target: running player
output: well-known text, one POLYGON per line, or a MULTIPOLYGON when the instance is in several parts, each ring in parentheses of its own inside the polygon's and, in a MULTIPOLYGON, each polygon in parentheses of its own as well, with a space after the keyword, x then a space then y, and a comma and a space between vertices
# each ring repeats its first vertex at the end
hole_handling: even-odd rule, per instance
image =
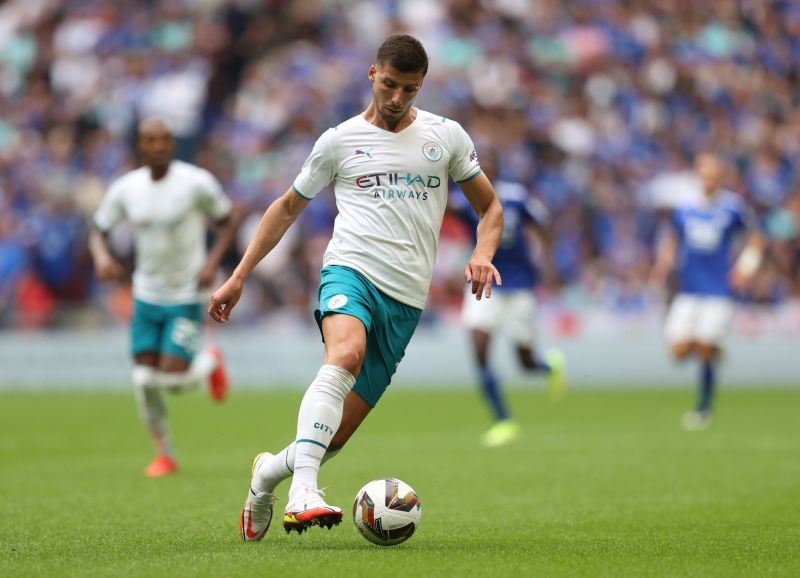
POLYGON ((734 310, 733 291, 743 291, 761 263, 765 242, 740 197, 721 187, 724 169, 722 159, 713 154, 701 152, 695 160, 695 169, 703 192, 699 201, 673 211, 670 220, 672 227, 661 240, 650 280, 658 286, 664 286, 672 269, 677 266, 679 288, 667 315, 665 333, 673 356, 679 361, 695 355, 701 362, 698 399, 694 410, 686 413, 683 418, 683 427, 688 430, 702 430, 710 425, 718 359, 723 340, 728 331, 734 310), (732 262, 733 241, 739 231, 747 231, 746 243, 736 262, 732 262))
POLYGON ((248 494, 239 520, 242 540, 259 540, 267 533, 272 516, 275 487, 284 479, 293 476, 283 520, 285 530, 302 532, 311 525, 333 526, 341 521, 342 509, 326 504, 316 482, 321 462, 336 455, 382 396, 405 352, 425 304, 437 249, 439 232, 447 202, 448 175, 456 181, 479 215, 476 247, 464 270, 476 299, 490 296, 493 281, 500 283, 500 275, 491 262, 502 232, 502 208, 487 177, 482 173, 472 141, 459 124, 412 106, 427 73, 428 57, 420 42, 407 34, 389 37, 381 46, 367 76, 372 85, 372 99, 365 111, 321 135, 291 188, 268 208, 234 275, 213 295, 208 312, 216 321, 227 321, 241 294, 245 278, 276 244, 310 201, 332 181, 338 209, 333 235, 323 258, 317 315, 324 342, 324 363, 303 398, 299 411, 295 441, 277 454, 260 453, 254 461, 248 494))
POLYGON ((132 380, 140 414, 156 446, 157 456, 145 469, 146 476, 155 477, 177 472, 177 466, 162 390, 177 392, 193 388, 208 378, 211 398, 221 402, 227 393, 228 383, 221 353, 217 347, 200 348, 203 313, 201 290, 213 284, 220 260, 234 237, 239 219, 217 180, 204 169, 173 159, 174 140, 165 122, 148 118, 138 125, 138 146, 144 166, 124 175, 112 183, 94 217, 95 228, 90 236, 90 248, 100 281, 120 280, 124 274, 123 268, 110 252, 105 236, 119 223, 128 219, 135 226, 136 262, 133 277, 134 308, 131 328, 133 367, 132 380), (216 241, 206 256, 207 221, 209 217, 217 223, 216 241))
MULTIPOLYGON (((495 291, 492 299, 479 301, 469 298, 463 299, 462 320, 471 333, 474 356, 478 366, 483 395, 491 408, 495 422, 483 437, 484 446, 493 447, 506 444, 519 437, 520 429, 516 421, 511 418, 497 377, 489 362, 489 356, 492 334, 501 329, 514 342, 519 363, 526 371, 548 375, 551 398, 560 400, 566 392, 564 356, 558 350, 549 350, 543 359, 534 349, 534 322, 536 307, 534 290, 541 280, 540 271, 532 256, 531 246, 532 236, 536 236, 541 244, 543 256, 549 255, 549 215, 545 206, 535 198, 519 183, 495 179, 497 159, 495 154, 483 153, 480 167, 494 185, 503 209, 504 225, 501 241, 493 260, 494 265, 503 272, 503 286, 495 291)), ((477 224, 475 213, 455 199, 451 205, 456 214, 470 226, 472 231, 477 224)))

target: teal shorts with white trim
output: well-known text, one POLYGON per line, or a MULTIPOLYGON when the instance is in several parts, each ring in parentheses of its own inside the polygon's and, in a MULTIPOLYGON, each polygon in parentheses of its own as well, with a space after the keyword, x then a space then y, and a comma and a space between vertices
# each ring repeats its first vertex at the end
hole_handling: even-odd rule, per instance
POLYGON ((353 390, 371 407, 375 406, 389 385, 394 374, 405 353, 406 348, 419 322, 422 310, 402 303, 379 291, 365 276, 351 268, 342 266, 330 266, 322 268, 319 291, 319 309, 314 312, 321 331, 322 320, 325 315, 344 314, 359 318, 366 328, 367 338, 365 357, 353 390))
POLYGON ((142 353, 149 352, 176 357, 190 362, 199 350, 204 310, 200 303, 169 305, 160 305, 149 303, 136 299, 134 303, 131 331, 131 349, 134 357, 142 353))

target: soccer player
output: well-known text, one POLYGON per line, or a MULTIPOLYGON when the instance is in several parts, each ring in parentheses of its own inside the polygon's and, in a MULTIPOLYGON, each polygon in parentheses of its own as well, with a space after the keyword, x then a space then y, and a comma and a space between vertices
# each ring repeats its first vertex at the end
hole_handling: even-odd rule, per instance
POLYGON ((144 166, 128 173, 113 182, 94 216, 95 227, 90 236, 90 246, 98 279, 102 281, 120 280, 124 274, 123 268, 110 252, 106 235, 123 220, 130 220, 135 228, 136 261, 133 276, 134 307, 131 328, 133 366, 132 379, 138 408, 157 450, 156 459, 145 468, 146 476, 155 477, 175 473, 178 467, 170 434, 163 391, 178 392, 193 388, 208 379, 212 400, 222 401, 227 393, 228 381, 221 353, 217 347, 200 348, 204 315, 201 291, 213 283, 220 260, 233 239, 240 219, 218 182, 209 172, 187 163, 173 160, 174 140, 166 124, 158 119, 145 119, 138 127, 138 147, 144 166), (207 254, 206 237, 209 216, 217 225, 215 243, 207 254))
POLYGON ((749 214, 741 197, 723 188, 724 165, 719 157, 710 153, 700 153, 695 160, 695 169, 702 191, 699 202, 673 210, 670 221, 672 227, 661 239, 651 279, 657 286, 664 286, 671 271, 676 267, 678 274, 678 292, 670 306, 665 325, 665 333, 673 356, 679 361, 694 355, 700 360, 701 367, 697 405, 683 416, 683 427, 688 430, 701 430, 710 426, 718 358, 734 312, 733 291, 743 291, 761 263, 765 241, 749 214), (742 231, 747 233, 745 245, 734 264, 732 254, 736 234, 742 231))
MULTIPOLYGON (((541 280, 540 271, 532 256, 531 246, 532 236, 536 236, 542 244, 544 255, 549 255, 549 214, 544 205, 529 194, 528 190, 519 183, 495 179, 497 160, 494 153, 483 153, 481 160, 481 169, 493 184, 502 206, 504 226, 500 244, 492 262, 503 274, 503 286, 495 290, 491 300, 463 299, 462 320, 471 333, 474 356, 478 366, 483 395, 491 408, 495 422, 483 437, 484 446, 493 447, 506 444, 519 437, 520 427, 510 416, 500 383, 488 359, 492 336, 497 331, 504 331, 515 345, 518 360, 526 371, 548 375, 551 398, 560 399, 566 392, 564 356, 558 350, 549 350, 543 359, 534 349, 534 324, 536 305, 534 290, 541 280)), ((454 201, 451 205, 456 215, 468 223, 473 231, 477 224, 474 211, 467 210, 462 203, 454 201)))
POLYGON ((476 299, 490 296, 493 282, 500 283, 500 275, 491 262, 502 232, 502 210, 490 182, 481 171, 471 139, 458 123, 412 106, 428 69, 428 57, 421 43, 409 35, 395 35, 381 45, 367 75, 372 85, 372 100, 364 112, 323 133, 291 187, 267 209, 249 247, 229 280, 212 297, 208 313, 219 322, 227 321, 242 292, 244 279, 278 242, 305 207, 327 184, 333 183, 338 210, 333 235, 323 259, 316 316, 324 342, 324 363, 304 396, 299 409, 295 441, 275 455, 263 452, 254 459, 249 491, 239 520, 242 540, 260 540, 267 532, 272 517, 275 488, 283 479, 293 476, 283 520, 284 530, 301 532, 313 524, 330 527, 341 522, 342 510, 325 502, 317 483, 319 466, 338 452, 381 398, 404 354, 425 305, 447 200, 448 176, 457 182, 479 216, 476 246, 464 270, 476 299))

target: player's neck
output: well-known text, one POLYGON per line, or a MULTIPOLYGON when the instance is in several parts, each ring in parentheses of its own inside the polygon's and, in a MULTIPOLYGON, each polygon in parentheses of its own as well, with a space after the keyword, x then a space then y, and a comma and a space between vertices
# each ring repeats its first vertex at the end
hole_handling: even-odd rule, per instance
POLYGON ((165 177, 169 170, 169 164, 163 166, 156 166, 150 165, 149 170, 152 181, 159 181, 165 177))
POLYGON ((380 114, 373 100, 366 110, 362 114, 366 121, 375 126, 384 130, 397 133, 403 130, 412 124, 416 118, 417 114, 417 110, 414 106, 410 107, 407 113, 395 123, 391 124, 386 122, 380 114))

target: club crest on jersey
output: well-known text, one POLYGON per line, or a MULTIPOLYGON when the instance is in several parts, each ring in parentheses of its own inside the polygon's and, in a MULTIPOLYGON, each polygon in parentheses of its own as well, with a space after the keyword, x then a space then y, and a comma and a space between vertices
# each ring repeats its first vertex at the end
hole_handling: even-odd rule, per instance
POLYGON ((433 141, 429 141, 424 144, 422 148, 423 155, 430 161, 435 162, 441 159, 443 155, 443 150, 441 146, 433 141))
POLYGON ((337 309, 343 307, 348 301, 347 296, 343 294, 339 294, 334 296, 329 300, 327 305, 329 309, 337 309))

